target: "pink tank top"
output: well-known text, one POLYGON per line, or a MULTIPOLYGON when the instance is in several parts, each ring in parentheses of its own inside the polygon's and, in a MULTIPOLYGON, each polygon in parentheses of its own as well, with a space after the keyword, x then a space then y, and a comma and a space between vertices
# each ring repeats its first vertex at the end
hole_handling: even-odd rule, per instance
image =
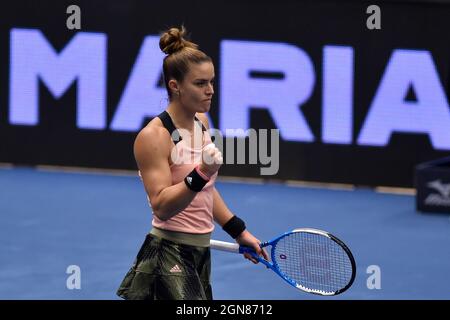
MULTIPOLYGON (((214 184, 217 177, 217 173, 215 173, 201 191, 197 193, 189 205, 183 210, 168 220, 164 221, 160 220, 156 215, 153 215, 152 225, 157 228, 166 230, 197 234, 211 233, 214 229, 213 216, 213 198, 214 184)), ((175 146, 172 150, 172 164, 170 168, 172 176, 172 185, 180 183, 201 161, 203 147, 212 142, 209 134, 198 119, 196 122, 202 126, 202 146, 192 148, 188 141, 183 139, 175 141, 175 146)), ((159 117, 171 135, 176 130, 171 119, 167 112, 163 112, 159 117)))

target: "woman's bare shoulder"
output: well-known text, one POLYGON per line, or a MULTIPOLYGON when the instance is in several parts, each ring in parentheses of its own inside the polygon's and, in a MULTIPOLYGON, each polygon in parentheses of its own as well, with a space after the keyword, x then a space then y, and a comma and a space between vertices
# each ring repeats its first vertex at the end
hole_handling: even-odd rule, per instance
POLYGON ((171 140, 169 132, 167 130, 163 125, 161 121, 158 117, 154 117, 144 128, 143 127, 137 135, 135 141, 135 148, 151 148, 156 146, 165 147, 170 147, 170 142, 171 140))

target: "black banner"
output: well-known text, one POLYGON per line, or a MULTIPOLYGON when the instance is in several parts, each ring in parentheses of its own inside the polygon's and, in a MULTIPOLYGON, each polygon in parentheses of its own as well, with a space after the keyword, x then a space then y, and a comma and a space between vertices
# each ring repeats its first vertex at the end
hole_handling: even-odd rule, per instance
POLYGON ((211 124, 229 139, 242 139, 252 129, 260 141, 264 140, 263 129, 279 129, 279 156, 273 140, 269 145, 272 152, 268 154, 259 146, 256 161, 252 163, 248 137, 244 165, 229 160, 220 170, 220 175, 346 183, 361 185, 413 186, 414 168, 418 163, 450 155, 450 115, 449 100, 450 44, 447 33, 450 28, 450 5, 442 1, 420 3, 400 1, 371 3, 355 1, 213 1, 89 1, 30 1, 18 0, 3 4, 0 17, 0 162, 30 165, 38 164, 127 169, 136 169, 133 153, 133 142, 138 131, 167 106, 166 90, 161 86, 161 64, 163 56, 158 46, 159 33, 169 27, 184 24, 194 41, 214 60, 216 76, 215 94, 209 115, 211 124))

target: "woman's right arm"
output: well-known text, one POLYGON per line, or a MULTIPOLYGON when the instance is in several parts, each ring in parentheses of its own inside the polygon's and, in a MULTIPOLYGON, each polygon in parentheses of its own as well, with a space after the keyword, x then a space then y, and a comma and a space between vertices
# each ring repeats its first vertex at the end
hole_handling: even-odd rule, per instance
POLYGON ((172 186, 172 178, 168 160, 171 152, 171 141, 170 136, 165 128, 153 127, 146 127, 137 135, 134 145, 134 155, 141 174, 145 189, 149 197, 153 212, 161 220, 166 221, 187 207, 197 193, 189 189, 184 181, 172 186))

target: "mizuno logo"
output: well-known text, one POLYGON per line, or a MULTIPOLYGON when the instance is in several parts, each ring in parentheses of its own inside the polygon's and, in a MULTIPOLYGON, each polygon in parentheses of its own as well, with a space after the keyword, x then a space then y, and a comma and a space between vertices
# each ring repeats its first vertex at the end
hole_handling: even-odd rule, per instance
POLYGON ((436 181, 429 182, 427 185, 428 187, 437 191, 445 198, 450 198, 450 184, 442 184, 441 180, 434 180, 436 181))
POLYGON ((429 194, 425 200, 425 204, 427 205, 436 206, 441 206, 450 207, 450 184, 444 184, 439 180, 435 180, 428 183, 427 184, 428 187, 435 190, 439 192, 439 194, 433 193, 429 194))
POLYGON ((178 265, 177 264, 173 266, 170 270, 171 273, 178 273, 182 272, 182 271, 178 265))

